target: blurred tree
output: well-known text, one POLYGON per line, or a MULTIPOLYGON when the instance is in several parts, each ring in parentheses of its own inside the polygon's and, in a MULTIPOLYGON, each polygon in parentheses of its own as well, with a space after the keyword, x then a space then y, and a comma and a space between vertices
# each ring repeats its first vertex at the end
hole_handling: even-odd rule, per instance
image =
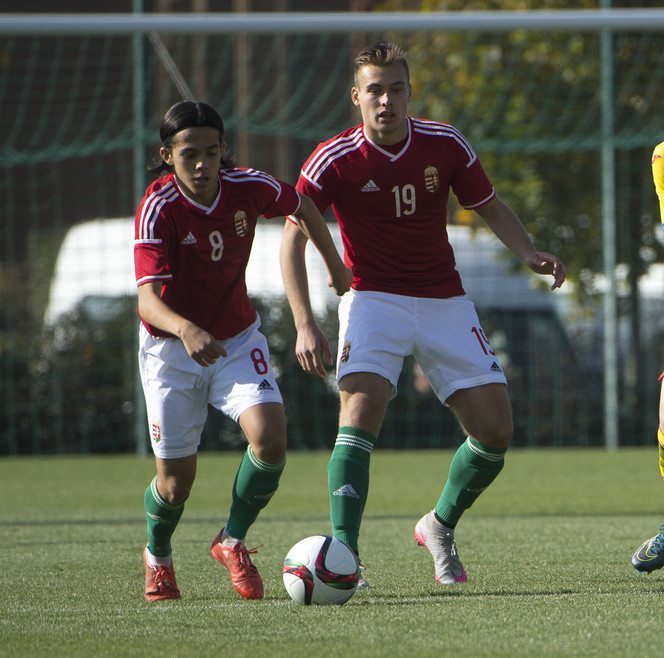
MULTIPOLYGON (((568 267, 568 278, 580 309, 591 315, 595 311, 603 269, 602 247, 600 59, 599 33, 515 31, 499 33, 396 34, 392 37, 407 49, 413 89, 412 114, 453 123, 471 140, 498 192, 517 212, 540 248, 561 255, 568 267)), ((628 320, 630 338, 627 342, 623 373, 621 414, 627 432, 643 435, 643 387, 651 384, 645 377, 638 281, 652 263, 664 259, 664 249, 656 237, 655 198, 650 177, 650 151, 661 138, 661 107, 656 90, 661 87, 664 56, 657 43, 658 33, 618 33, 613 35, 617 231, 616 254, 622 300, 618 310, 628 320)), ((597 9, 597 0, 582 0, 572 3, 560 0, 386 0, 375 7, 383 10, 426 11, 597 9)), ((449 221, 468 224, 482 222, 452 204, 449 221)), ((638 5, 662 6, 650 1, 638 5)))

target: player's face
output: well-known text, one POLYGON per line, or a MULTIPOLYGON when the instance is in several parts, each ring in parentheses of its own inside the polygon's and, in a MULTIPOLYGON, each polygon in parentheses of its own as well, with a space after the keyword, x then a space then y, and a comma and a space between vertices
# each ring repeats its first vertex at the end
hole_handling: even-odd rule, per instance
POLYGON ((218 174, 224 147, 217 130, 210 127, 195 127, 185 129, 175 134, 172 140, 170 148, 162 147, 160 153, 163 160, 173 167, 177 179, 186 195, 205 206, 210 206, 216 197, 219 189, 218 174))
POLYGON ((367 136, 378 144, 394 144, 405 138, 407 134, 406 114, 410 96, 410 87, 406 71, 402 64, 397 63, 386 66, 365 65, 357 71, 355 84, 351 92, 352 101, 360 109, 367 136))

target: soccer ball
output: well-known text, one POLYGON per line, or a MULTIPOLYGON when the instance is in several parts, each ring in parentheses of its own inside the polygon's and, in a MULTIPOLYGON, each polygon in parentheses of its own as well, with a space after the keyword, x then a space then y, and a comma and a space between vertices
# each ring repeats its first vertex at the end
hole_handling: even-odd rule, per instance
POLYGON ((292 600, 299 604, 309 605, 314 604, 326 605, 331 604, 343 604, 350 599, 357 587, 359 576, 359 562, 354 552, 343 542, 333 537, 324 535, 314 535, 301 540, 290 549, 285 559, 283 569, 283 579, 285 587, 292 600))

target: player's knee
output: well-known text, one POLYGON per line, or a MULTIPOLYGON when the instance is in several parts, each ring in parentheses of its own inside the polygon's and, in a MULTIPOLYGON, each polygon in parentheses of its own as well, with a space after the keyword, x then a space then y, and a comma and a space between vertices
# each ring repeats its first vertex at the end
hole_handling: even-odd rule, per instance
POLYGON ((510 418, 486 428, 483 428, 471 435, 478 441, 488 448, 497 449, 506 449, 510 444, 513 434, 513 425, 510 418))
POLYGON ((272 435, 264 437, 263 440, 252 443, 252 450, 255 456, 262 461, 271 464, 278 464, 286 457, 286 438, 285 434, 272 435))
POLYGON ((193 485, 193 481, 185 480, 179 478, 169 477, 163 483, 158 486, 160 496, 168 505, 177 506, 183 504, 189 496, 193 485))
POLYGON ((390 383, 385 379, 377 375, 368 375, 364 373, 358 373, 344 377, 340 383, 340 398, 341 402, 340 419, 340 424, 364 428, 377 435, 383 421, 391 388, 390 383))
POLYGON ((274 427, 264 427, 260 433, 249 438, 252 452, 260 460, 272 464, 277 464, 285 458, 287 447, 287 438, 285 420, 284 423, 276 423, 274 427))

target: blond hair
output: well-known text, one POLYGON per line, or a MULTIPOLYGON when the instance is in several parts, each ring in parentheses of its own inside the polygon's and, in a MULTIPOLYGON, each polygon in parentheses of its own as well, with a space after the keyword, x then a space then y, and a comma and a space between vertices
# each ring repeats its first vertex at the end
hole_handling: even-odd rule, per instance
POLYGON ((355 81, 357 84, 357 73, 363 67, 369 65, 373 65, 382 67, 391 65, 396 63, 400 64, 405 68, 406 75, 409 80, 409 71, 406 59, 406 54, 401 47, 392 42, 382 42, 367 47, 362 50, 355 59, 353 71, 355 81))

